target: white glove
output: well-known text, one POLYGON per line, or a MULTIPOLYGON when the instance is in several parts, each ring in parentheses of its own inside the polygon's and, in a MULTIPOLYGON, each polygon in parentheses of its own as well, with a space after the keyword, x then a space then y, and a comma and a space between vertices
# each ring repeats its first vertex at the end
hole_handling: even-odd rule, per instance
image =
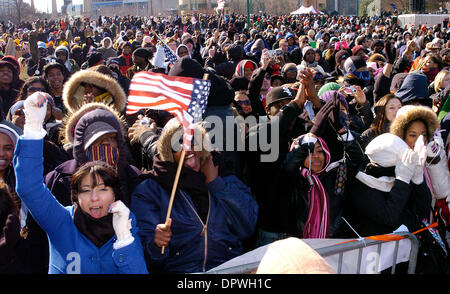
POLYGON ((440 153, 445 152, 445 146, 443 140, 439 131, 436 131, 434 135, 432 140, 428 143, 426 147, 427 151, 427 156, 433 160, 436 158, 438 159, 435 163, 439 162, 440 158, 440 153))
POLYGON ((409 184, 414 174, 416 168, 419 162, 417 153, 416 153, 411 149, 407 149, 403 154, 401 159, 396 163, 395 169, 396 179, 398 179, 408 184, 409 184))
POLYGON ((122 201, 118 200, 110 205, 109 212, 113 214, 113 227, 117 237, 117 241, 114 243, 113 248, 118 249, 126 246, 130 244, 135 240, 131 233, 131 219, 129 219, 130 210, 125 205, 122 201))
POLYGON ((153 59, 153 65, 157 68, 163 68, 165 67, 164 64, 166 56, 165 55, 163 46, 159 45, 156 45, 157 49, 153 59))
POLYGON ((25 122, 24 129, 24 133, 23 137, 29 139, 42 139, 47 134, 43 127, 44 122, 47 111, 47 98, 51 96, 47 93, 41 92, 36 92, 31 95, 27 97, 24 103, 25 122))
POLYGON ((413 177, 411 179, 414 184, 418 185, 422 183, 424 178, 423 173, 424 166, 426 159, 427 153, 427 149, 425 145, 424 144, 424 140, 422 135, 420 135, 416 141, 414 148, 414 152, 418 155, 418 165, 416 165, 413 177))

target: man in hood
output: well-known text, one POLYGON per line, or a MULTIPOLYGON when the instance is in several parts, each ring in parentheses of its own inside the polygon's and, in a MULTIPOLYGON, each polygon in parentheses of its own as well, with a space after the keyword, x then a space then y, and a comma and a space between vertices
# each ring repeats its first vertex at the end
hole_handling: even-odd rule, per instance
POLYGON ((13 87, 15 81, 18 77, 17 72, 13 64, 7 61, 2 60, 0 63, 0 94, 1 102, 0 100, 1 114, 1 118, 4 119, 10 108, 13 104, 15 100, 19 93, 19 91, 13 87))
POLYGON ((65 46, 58 46, 55 50, 54 57, 62 63, 67 69, 71 74, 74 73, 79 70, 78 63, 77 65, 76 61, 70 58, 70 53, 69 49, 65 46))

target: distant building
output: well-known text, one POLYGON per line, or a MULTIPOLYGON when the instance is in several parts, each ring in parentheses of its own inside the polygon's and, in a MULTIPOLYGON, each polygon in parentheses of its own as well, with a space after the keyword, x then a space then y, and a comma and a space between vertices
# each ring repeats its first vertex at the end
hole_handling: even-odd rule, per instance
POLYGON ((71 0, 64 0, 71 3, 65 9, 66 13, 70 15, 83 15, 96 17, 102 15, 108 16, 119 15, 138 15, 142 16, 157 15, 161 14, 164 15, 170 14, 174 10, 178 10, 178 0, 84 0, 82 5, 73 5, 71 0))
MULTIPOLYGON (((194 13, 200 13, 209 14, 214 12, 214 10, 217 6, 217 0, 179 0, 178 2, 179 14, 183 15, 190 15, 194 13)), ((224 10, 226 14, 229 12, 229 1, 225 1, 225 6, 224 10)))
POLYGON ((343 15, 357 15, 358 8, 361 1, 362 0, 326 0, 326 9, 328 13, 330 13, 334 11, 338 12, 338 14, 343 15))

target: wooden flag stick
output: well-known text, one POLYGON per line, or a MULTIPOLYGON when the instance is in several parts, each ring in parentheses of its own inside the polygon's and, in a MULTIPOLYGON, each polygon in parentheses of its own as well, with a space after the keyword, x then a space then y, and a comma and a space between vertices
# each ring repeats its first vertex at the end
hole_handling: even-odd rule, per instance
MULTIPOLYGON (((183 167, 185 155, 185 151, 184 147, 183 147, 180 159, 178 165, 172 190, 170 199, 167 213, 166 218, 165 225, 167 225, 170 217, 174 199, 175 196, 178 183, 182 167, 183 167)), ((207 80, 210 74, 206 73, 205 73, 203 77, 203 80, 207 80)), ((165 246, 163 246, 160 254, 164 254, 165 246)))
MULTIPOLYGON (((181 156, 179 161, 173 186, 170 199, 167 213, 166 218, 165 225, 167 225, 169 220, 172 208, 175 195, 182 167, 183 167, 185 155, 185 150, 183 147, 182 151, 181 156)), ((162 248, 161 254, 164 254, 165 245, 162 248)))

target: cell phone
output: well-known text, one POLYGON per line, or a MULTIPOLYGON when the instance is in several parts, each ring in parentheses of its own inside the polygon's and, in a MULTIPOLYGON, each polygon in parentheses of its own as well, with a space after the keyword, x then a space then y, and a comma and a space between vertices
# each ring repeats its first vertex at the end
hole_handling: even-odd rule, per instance
POLYGON ((270 58, 276 58, 277 55, 276 54, 275 50, 268 50, 267 53, 268 54, 270 58))
POLYGON ((308 117, 310 121, 314 121, 313 120, 315 116, 313 108, 313 105, 311 101, 307 100, 304 105, 304 109, 306 110, 308 117))
POLYGON ((344 92, 349 95, 353 95, 357 93, 357 91, 354 87, 348 86, 347 88, 346 86, 344 92))

